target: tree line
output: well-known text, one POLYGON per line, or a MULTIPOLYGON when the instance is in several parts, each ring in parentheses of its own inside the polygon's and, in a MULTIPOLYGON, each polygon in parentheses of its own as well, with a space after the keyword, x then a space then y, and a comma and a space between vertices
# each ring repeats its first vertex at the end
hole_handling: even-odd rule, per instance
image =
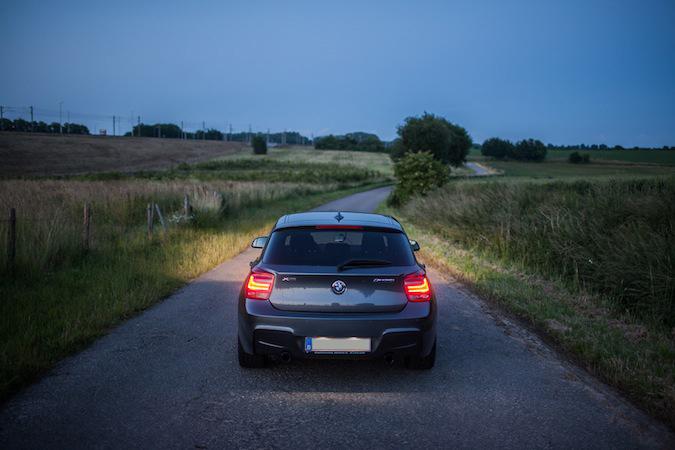
POLYGON ((141 123, 133 127, 132 131, 126 133, 125 136, 148 137, 176 138, 204 140, 225 140, 235 142, 250 142, 256 136, 262 136, 268 143, 294 145, 304 145, 312 141, 310 139, 295 131, 271 133, 247 132, 225 133, 217 129, 212 128, 190 132, 182 130, 177 124, 169 123, 165 123, 145 124, 141 123))
POLYGON ((47 123, 43 121, 28 121, 19 118, 14 120, 3 118, 0 121, 0 130, 3 131, 28 132, 33 132, 57 134, 76 134, 80 135, 85 134, 89 134, 89 130, 85 125, 76 123, 65 123, 62 125, 57 122, 47 123))
POLYGON ((481 147, 481 154, 490 157, 497 159, 511 159, 529 161, 542 161, 546 158, 547 148, 540 140, 532 139, 526 139, 519 141, 515 144, 508 140, 494 137, 486 140, 481 147))
POLYGON ((631 147, 624 147, 620 145, 609 146, 605 144, 594 144, 588 145, 584 144, 564 145, 556 145, 548 142, 547 147, 550 150, 573 150, 577 151, 584 150, 603 150, 612 151, 635 150, 666 150, 675 151, 675 146, 649 147, 641 147, 637 146, 631 147))
POLYGON ((371 152, 384 152, 386 149, 384 144, 377 135, 363 132, 355 132, 344 135, 332 135, 317 137, 314 142, 315 149, 326 150, 345 150, 371 152))

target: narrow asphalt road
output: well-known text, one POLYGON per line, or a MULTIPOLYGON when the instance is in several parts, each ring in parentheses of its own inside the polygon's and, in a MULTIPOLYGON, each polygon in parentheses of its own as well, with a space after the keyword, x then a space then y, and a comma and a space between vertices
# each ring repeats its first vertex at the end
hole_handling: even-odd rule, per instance
POLYGON ((493 174, 483 166, 477 163, 472 162, 468 162, 464 165, 474 171, 474 176, 488 176, 493 174))
MULTIPOLYGON (((242 370, 236 362, 236 297, 255 252, 250 249, 210 271, 155 307, 119 326, 83 352, 60 363, 52 373, 5 404, 0 413, 0 448, 227 448, 231 447, 326 448, 436 448, 665 448, 674 446, 670 432, 621 399, 618 395, 582 371, 558 358, 556 354, 525 330, 494 315, 488 306, 434 269, 429 272, 439 297, 438 357, 435 369, 421 373, 378 362, 298 362, 261 370, 242 370)), ((330 209, 370 211, 387 195, 387 188, 354 195, 330 204, 330 209)))

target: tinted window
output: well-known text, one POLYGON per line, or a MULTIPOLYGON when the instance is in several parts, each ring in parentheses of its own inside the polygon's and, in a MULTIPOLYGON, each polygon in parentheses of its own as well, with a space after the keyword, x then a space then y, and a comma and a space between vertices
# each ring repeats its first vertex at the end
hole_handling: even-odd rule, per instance
POLYGON ((390 232, 359 230, 328 230, 306 229, 288 229, 274 232, 271 237, 262 261, 269 264, 337 266, 353 259, 382 260, 387 261, 394 265, 406 266, 415 264, 409 242, 404 234, 396 232, 390 232))

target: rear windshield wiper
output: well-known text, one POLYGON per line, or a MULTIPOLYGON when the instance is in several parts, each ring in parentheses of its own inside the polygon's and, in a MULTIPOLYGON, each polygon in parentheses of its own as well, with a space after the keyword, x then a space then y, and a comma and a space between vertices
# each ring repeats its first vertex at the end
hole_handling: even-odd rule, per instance
POLYGON ((353 259, 345 262, 337 266, 338 272, 348 267, 363 267, 370 266, 374 267, 379 266, 387 266, 392 265, 392 262, 386 260, 372 259, 353 259))

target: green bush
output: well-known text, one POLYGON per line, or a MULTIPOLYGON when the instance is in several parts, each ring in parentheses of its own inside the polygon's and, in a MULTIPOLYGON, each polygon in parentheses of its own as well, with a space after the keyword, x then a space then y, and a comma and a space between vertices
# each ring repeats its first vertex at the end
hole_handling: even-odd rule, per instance
POLYGON ((510 141, 494 137, 486 140, 483 144, 481 148, 481 155, 499 159, 503 159, 514 152, 514 145, 510 141))
POLYGON ((429 152, 423 152, 415 153, 409 152, 402 157, 395 165, 394 170, 398 182, 393 192, 388 199, 388 203, 393 206, 401 205, 414 195, 424 195, 431 190, 446 183, 450 174, 450 170, 447 165, 439 161, 429 152))
POLYGON ((568 161, 573 164, 585 164, 590 162, 590 154, 583 154, 583 155, 578 152, 573 152, 568 156, 568 161))
POLYGON ((459 166, 464 163, 472 144, 472 139, 464 128, 432 114, 425 113, 420 117, 409 117, 405 119, 404 125, 398 127, 397 133, 400 137, 402 146, 406 151, 415 152, 431 152, 434 157, 444 163, 459 166))
POLYGON ((267 154, 267 144, 266 140, 263 136, 259 135, 257 135, 253 137, 252 141, 252 145, 254 154, 262 155, 267 154))

